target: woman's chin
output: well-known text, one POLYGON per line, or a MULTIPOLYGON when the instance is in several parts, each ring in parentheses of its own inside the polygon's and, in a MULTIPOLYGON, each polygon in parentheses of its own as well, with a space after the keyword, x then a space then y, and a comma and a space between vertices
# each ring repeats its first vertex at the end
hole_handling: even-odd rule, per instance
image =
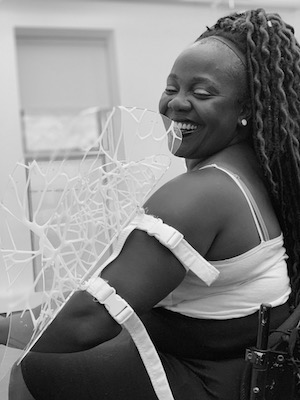
POLYGON ((178 149, 174 154, 176 157, 184 158, 188 158, 189 157, 188 150, 184 144, 185 143, 181 143, 181 145, 178 149))
POLYGON ((189 131, 187 132, 182 133, 182 141, 178 150, 174 153, 173 154, 178 157, 188 158, 190 155, 191 150, 193 150, 193 146, 191 147, 190 141, 189 139, 197 132, 193 131, 189 131))

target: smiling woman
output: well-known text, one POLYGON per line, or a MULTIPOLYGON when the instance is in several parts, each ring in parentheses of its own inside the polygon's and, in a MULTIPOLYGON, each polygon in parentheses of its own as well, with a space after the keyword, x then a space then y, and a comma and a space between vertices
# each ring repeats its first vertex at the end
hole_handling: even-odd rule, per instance
MULTIPOLYGON (((10 400, 68 399, 149 400, 172 398, 176 400, 239 400, 240 385, 245 364, 244 358, 245 348, 255 344, 260 303, 269 303, 272 307, 271 329, 279 326, 287 317, 290 309, 299 303, 300 283, 300 231, 299 227, 300 163, 299 145, 300 125, 300 50, 292 28, 277 15, 258 9, 226 16, 206 31, 176 59, 160 101, 160 112, 172 120, 182 132, 182 143, 175 155, 186 160, 187 172, 166 183, 148 199, 138 217, 127 227, 130 233, 117 257, 101 268, 101 273, 81 290, 74 294, 19 366, 15 366, 11 379, 10 400), (119 313, 135 311, 144 324, 156 348, 170 387, 168 397, 160 396, 153 388, 141 358, 130 336, 119 327, 120 318, 104 302, 102 288, 109 290, 109 305, 123 304, 119 313)), ((159 373, 154 374, 159 386, 162 380, 159 373)))
MULTIPOLYGON (((223 41, 216 40, 214 36, 197 42, 184 51, 177 59, 167 81, 167 86, 160 102, 160 112, 176 122, 182 130, 183 136, 183 142, 177 155, 190 159, 197 159, 197 167, 201 167, 201 160, 205 163, 208 157, 233 144, 243 142, 249 133, 249 129, 241 124, 242 119, 249 119, 250 111, 250 105, 244 99, 246 92, 246 70, 237 52, 232 51, 234 45, 229 46, 223 41)), ((194 169, 188 162, 189 169, 194 169)))

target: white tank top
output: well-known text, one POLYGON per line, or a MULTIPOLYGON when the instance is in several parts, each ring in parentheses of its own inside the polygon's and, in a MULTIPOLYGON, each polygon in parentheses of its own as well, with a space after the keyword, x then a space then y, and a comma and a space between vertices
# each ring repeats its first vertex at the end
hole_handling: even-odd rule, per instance
POLYGON ((192 272, 188 271, 184 279, 179 286, 157 305, 190 317, 208 319, 226 319, 242 317, 253 313, 259 310, 261 303, 269 303, 274 307, 286 303, 291 292, 286 262, 287 256, 284 246, 282 234, 274 239, 270 239, 264 222, 256 203, 248 189, 238 176, 225 169, 213 164, 202 167, 205 168, 214 167, 229 175, 236 183, 243 193, 248 203, 256 225, 261 242, 257 246, 242 254, 225 260, 209 262, 220 272, 218 279, 209 287, 192 272))

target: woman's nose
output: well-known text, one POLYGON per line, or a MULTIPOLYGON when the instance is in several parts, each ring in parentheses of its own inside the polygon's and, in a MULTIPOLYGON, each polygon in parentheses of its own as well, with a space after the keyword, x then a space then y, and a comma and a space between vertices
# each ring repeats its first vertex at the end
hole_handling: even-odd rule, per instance
POLYGON ((175 111, 183 111, 188 110, 191 108, 191 104, 190 102, 184 94, 179 94, 179 93, 171 99, 168 103, 168 108, 169 108, 175 111))

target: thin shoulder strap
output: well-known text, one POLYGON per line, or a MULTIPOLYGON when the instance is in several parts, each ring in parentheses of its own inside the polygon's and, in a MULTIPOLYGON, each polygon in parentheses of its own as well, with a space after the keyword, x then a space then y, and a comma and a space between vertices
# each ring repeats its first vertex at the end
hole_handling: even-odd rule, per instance
POLYGON ((270 239, 268 231, 265 223, 256 202, 248 188, 245 184, 240 178, 239 176, 226 169, 215 164, 210 164, 200 168, 200 170, 203 169, 213 167, 218 169, 222 171, 231 177, 236 183, 244 195, 247 201, 249 206, 261 241, 266 241, 270 239))

